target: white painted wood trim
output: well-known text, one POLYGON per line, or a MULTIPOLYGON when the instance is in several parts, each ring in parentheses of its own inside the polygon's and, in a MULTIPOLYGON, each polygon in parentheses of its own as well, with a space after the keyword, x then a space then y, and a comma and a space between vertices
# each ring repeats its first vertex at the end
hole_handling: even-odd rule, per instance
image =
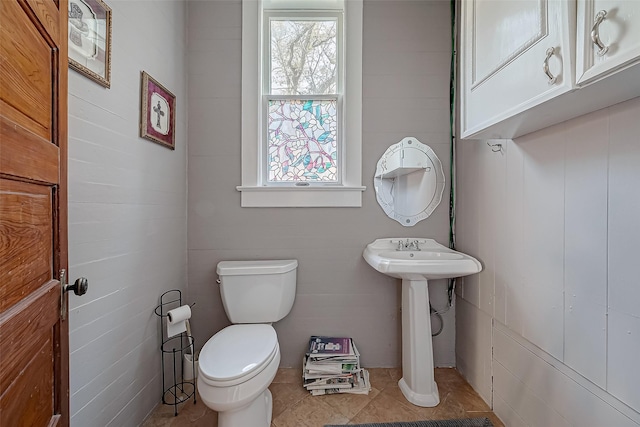
POLYGON ((343 186, 327 187, 296 188, 286 187, 267 187, 237 186, 237 190, 241 192, 241 207, 266 207, 270 206, 283 207, 360 207, 362 203, 362 193, 367 187, 347 187, 343 186))

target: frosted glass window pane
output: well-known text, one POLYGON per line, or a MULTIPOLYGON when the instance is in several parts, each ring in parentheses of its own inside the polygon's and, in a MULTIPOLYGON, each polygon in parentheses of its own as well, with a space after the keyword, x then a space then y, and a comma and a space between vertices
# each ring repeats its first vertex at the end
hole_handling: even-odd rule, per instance
POLYGON ((336 100, 269 100, 267 156, 268 180, 272 182, 294 182, 298 181, 319 182, 338 182, 337 117, 336 100))
POLYGON ((288 95, 333 94, 337 93, 337 20, 270 20, 271 51, 270 55, 271 65, 271 94, 282 95, 288 95))

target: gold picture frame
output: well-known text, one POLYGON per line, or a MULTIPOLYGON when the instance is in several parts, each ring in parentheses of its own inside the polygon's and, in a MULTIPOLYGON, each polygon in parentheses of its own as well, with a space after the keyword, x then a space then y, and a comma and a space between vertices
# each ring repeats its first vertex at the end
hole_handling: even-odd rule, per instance
POLYGON ((150 140, 173 150, 175 149, 175 131, 176 109, 176 96, 143 70, 141 73, 141 98, 140 121, 140 137, 150 140))
POLYGON ((69 67, 82 74, 106 88, 110 88, 111 76, 111 33, 112 29, 111 14, 111 9, 103 0, 69 0, 68 17, 68 51, 69 67))

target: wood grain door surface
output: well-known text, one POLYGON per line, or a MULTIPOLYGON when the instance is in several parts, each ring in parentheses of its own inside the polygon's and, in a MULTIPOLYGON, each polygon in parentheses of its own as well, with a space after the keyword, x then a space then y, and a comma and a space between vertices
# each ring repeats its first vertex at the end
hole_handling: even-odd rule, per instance
POLYGON ((69 426, 68 371, 68 324, 61 316, 61 270, 67 270, 67 195, 66 191, 67 129, 67 0, 0 0, 0 360, 0 427, 32 426, 69 426))

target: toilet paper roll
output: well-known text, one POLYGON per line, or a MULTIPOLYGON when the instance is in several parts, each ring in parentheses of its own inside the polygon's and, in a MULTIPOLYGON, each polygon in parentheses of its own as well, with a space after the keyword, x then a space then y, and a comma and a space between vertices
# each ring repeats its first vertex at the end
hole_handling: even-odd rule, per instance
POLYGON ((191 310, 189 305, 184 305, 175 309, 168 311, 167 316, 167 337, 169 338, 179 334, 186 331, 186 322, 191 316, 191 310))

